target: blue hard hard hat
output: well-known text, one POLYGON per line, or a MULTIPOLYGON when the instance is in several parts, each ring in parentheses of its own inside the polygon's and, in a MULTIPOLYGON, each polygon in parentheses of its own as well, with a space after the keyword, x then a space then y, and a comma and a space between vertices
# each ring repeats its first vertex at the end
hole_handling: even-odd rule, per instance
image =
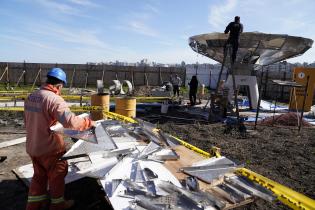
POLYGON ((53 77, 58 79, 64 82, 65 86, 67 84, 66 73, 60 68, 52 68, 47 74, 47 76, 53 77))

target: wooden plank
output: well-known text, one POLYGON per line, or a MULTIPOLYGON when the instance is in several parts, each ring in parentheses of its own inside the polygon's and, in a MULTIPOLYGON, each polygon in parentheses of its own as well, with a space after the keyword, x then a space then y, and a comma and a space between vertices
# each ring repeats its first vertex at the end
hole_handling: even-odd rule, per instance
MULTIPOLYGON (((190 166, 194 163, 207 159, 207 158, 204 157, 185 147, 181 145, 180 145, 173 148, 180 157, 178 160, 175 160, 165 161, 164 165, 176 178, 180 180, 185 179, 188 175, 185 174, 179 171, 180 168, 190 166)), ((238 203, 232 203, 213 190, 211 189, 215 186, 224 182, 223 178, 220 179, 216 180, 211 184, 206 183, 200 180, 198 180, 199 186, 201 190, 209 193, 216 197, 221 199, 222 201, 226 203, 226 208, 225 206, 224 210, 229 209, 231 209, 245 205, 254 201, 253 197, 238 203)), ((234 173, 227 173, 226 175, 228 176, 234 173)))
POLYGON ((181 145, 180 145, 173 148, 180 158, 177 160, 173 160, 165 161, 164 165, 171 173, 175 175, 176 178, 180 179, 184 179, 188 176, 178 170, 181 169, 179 168, 191 166, 194 163, 205 159, 205 158, 198 154, 192 151, 181 145))
POLYGON ((7 141, 0 143, 0 148, 3 148, 18 144, 26 142, 26 137, 21 137, 23 138, 20 138, 12 140, 7 141))

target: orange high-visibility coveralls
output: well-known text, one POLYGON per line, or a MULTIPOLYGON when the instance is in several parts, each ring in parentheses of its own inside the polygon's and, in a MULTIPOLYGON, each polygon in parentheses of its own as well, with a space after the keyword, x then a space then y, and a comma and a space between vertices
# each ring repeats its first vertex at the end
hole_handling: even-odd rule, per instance
POLYGON ((77 130, 84 130, 91 127, 91 120, 87 118, 81 118, 74 115, 70 110, 67 104, 61 96, 58 90, 53 85, 46 84, 39 90, 29 95, 25 102, 24 108, 25 110, 24 115, 25 125, 27 133, 26 142, 26 151, 31 157, 34 169, 34 173, 29 190, 27 206, 26 210, 35 210, 40 209, 43 205, 47 205, 48 199, 48 189, 50 196, 50 209, 64 209, 64 197, 65 184, 64 179, 67 173, 68 169, 67 161, 58 160, 65 152, 65 144, 62 136, 51 131, 50 127, 58 121, 66 128, 71 128, 77 130))

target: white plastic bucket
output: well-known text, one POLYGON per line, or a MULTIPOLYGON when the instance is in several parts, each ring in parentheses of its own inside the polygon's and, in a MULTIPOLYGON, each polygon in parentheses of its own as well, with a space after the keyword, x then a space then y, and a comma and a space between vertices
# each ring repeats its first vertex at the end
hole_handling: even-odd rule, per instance
POLYGON ((161 104, 161 113, 165 114, 169 111, 168 110, 169 105, 167 104, 161 104))

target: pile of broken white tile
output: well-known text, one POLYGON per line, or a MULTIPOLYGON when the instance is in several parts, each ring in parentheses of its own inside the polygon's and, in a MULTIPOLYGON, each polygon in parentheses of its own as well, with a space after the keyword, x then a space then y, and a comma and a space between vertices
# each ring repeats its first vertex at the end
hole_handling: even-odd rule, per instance
MULTIPOLYGON (((56 126, 51 129, 79 139, 63 157, 69 161, 69 172, 66 178, 67 183, 83 177, 91 177, 99 179, 114 209, 224 209, 251 199, 255 197, 259 197, 272 202, 276 198, 267 190, 233 173, 238 167, 234 162, 225 157, 204 159, 186 167, 179 167, 177 172, 186 174, 185 179, 180 180, 163 164, 168 161, 176 161, 181 158, 176 152, 176 147, 180 144, 172 136, 162 132, 154 132, 155 126, 141 120, 139 124, 127 124, 113 120, 102 120, 94 130, 80 132, 63 129, 61 125, 56 126), (210 186, 206 192, 199 186, 201 181, 210 186), (216 180, 222 180, 215 184, 216 180)), ((25 177, 30 179, 32 175, 31 165, 26 165, 18 169, 25 177)))

